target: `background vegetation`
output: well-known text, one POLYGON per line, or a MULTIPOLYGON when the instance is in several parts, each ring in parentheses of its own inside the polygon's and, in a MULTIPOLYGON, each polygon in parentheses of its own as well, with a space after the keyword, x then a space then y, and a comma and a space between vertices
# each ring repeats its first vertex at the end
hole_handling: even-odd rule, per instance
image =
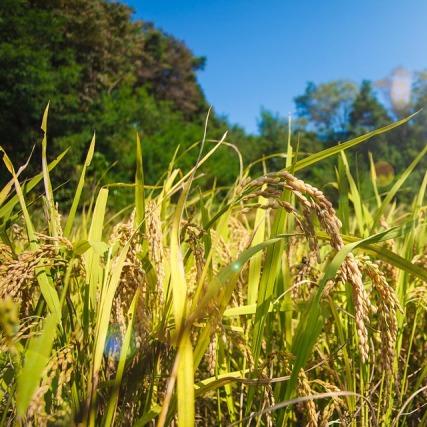
MULTIPOLYGON (((26 160, 39 135, 40 114, 49 99, 53 113, 50 126, 49 143, 55 153, 71 147, 61 169, 62 176, 76 181, 83 150, 96 130, 99 149, 92 164, 90 174, 97 179, 104 175, 104 182, 125 181, 131 177, 130 169, 135 160, 132 143, 135 130, 141 131, 145 154, 146 182, 154 184, 167 166, 171 155, 179 145, 182 151, 200 139, 208 102, 197 81, 197 72, 204 68, 205 58, 195 57, 185 44, 147 22, 132 20, 132 11, 123 4, 101 0, 42 0, 3 0, 0 6, 0 107, 0 139, 13 160, 20 164, 26 160)), ((422 72, 415 75, 410 103, 395 102, 387 87, 380 92, 373 89, 372 83, 365 81, 358 85, 348 81, 336 81, 319 84, 308 83, 305 92, 295 98, 297 116, 292 132, 299 135, 301 153, 309 153, 382 126, 422 108, 427 102, 427 74, 422 72)), ((288 119, 263 109, 259 118, 259 135, 251 135, 212 112, 208 138, 217 139, 229 128, 228 140, 239 148, 246 165, 264 156, 283 151, 287 140, 288 119)), ((374 161, 386 160, 398 175, 423 146, 427 130, 426 112, 422 112, 410 125, 373 140, 358 151, 358 161, 350 157, 350 164, 359 169, 359 176, 362 181, 368 163, 367 152, 372 151, 374 161)), ((207 165, 208 184, 215 176, 220 185, 231 184, 238 169, 237 157, 222 149, 207 165)), ((325 162, 304 175, 318 186, 325 186, 333 177, 333 164, 325 162)), ((190 153, 180 158, 181 165, 188 166, 194 163, 195 155, 190 153)), ((3 171, 0 177, 4 181, 7 176, 3 171)))

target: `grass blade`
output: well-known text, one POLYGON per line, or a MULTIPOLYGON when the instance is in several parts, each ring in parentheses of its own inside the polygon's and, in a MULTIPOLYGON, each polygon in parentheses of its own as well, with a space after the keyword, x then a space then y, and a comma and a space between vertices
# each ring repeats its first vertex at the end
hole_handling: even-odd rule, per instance
POLYGON ((380 220, 383 213, 397 193, 401 187, 427 152, 427 144, 420 153, 416 157, 395 183, 387 194, 381 205, 376 212, 373 219, 373 223, 371 231, 373 231, 378 224, 380 220))
POLYGON ((99 193, 96 201, 88 236, 88 240, 91 246, 91 247, 85 254, 85 261, 89 287, 89 293, 93 307, 96 307, 96 292, 100 284, 102 276, 102 269, 100 265, 100 254, 95 249, 98 244, 102 242, 102 236, 104 220, 108 195, 108 189, 102 188, 99 193))
POLYGON ((18 381, 16 394, 17 410, 18 417, 22 418, 25 414, 42 376, 44 370, 48 362, 56 334, 56 327, 57 323, 55 317, 50 315, 43 321, 43 327, 41 334, 32 338, 26 351, 23 367, 18 377, 18 381))
POLYGON ((136 218, 135 224, 136 228, 141 227, 140 232, 143 233, 145 227, 143 223, 145 215, 145 206, 144 183, 143 162, 143 158, 141 144, 138 132, 136 135, 136 163, 135 186, 135 200, 136 218))
MULTIPOLYGON (((7 218, 10 214, 17 203, 19 203, 19 200, 17 194, 6 203, 0 209, 0 218, 7 218)), ((43 178, 43 173, 39 173, 27 182, 25 184, 25 192, 27 193, 31 191, 43 178)), ((54 169, 65 156, 69 149, 64 150, 58 157, 49 164, 48 169, 50 171, 54 169)))
POLYGON ((84 163, 75 194, 73 200, 72 205, 69 212, 64 230, 64 234, 67 238, 70 236, 75 217, 80 200, 85 180, 85 177, 88 166, 89 167, 93 157, 95 146, 95 134, 94 134, 84 163))
POLYGON ((295 172, 299 171, 319 162, 320 161, 335 155, 344 150, 348 149, 368 140, 376 136, 389 131, 393 129, 406 123, 414 117, 418 113, 415 113, 403 119, 390 124, 348 141, 334 146, 311 155, 307 157, 296 162, 294 166, 294 170, 295 172))

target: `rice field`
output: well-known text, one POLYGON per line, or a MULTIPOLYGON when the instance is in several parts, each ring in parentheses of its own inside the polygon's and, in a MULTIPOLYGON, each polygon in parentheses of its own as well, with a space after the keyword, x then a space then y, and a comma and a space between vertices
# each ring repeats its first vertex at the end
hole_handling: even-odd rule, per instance
POLYGON ((200 188, 197 181, 205 162, 226 144, 226 135, 214 144, 206 142, 206 133, 195 148, 201 152, 192 170, 179 170, 171 153, 171 165, 158 185, 144 185, 143 142, 136 137, 135 181, 122 190, 134 192, 134 204, 117 213, 112 186, 90 188, 91 200, 82 199, 87 171, 96 148, 95 136, 91 142, 72 201, 66 211, 56 202, 49 171, 59 167, 63 152, 50 164, 47 160, 47 109, 42 124, 43 132, 41 173, 23 181, 25 166, 14 166, 3 149, 3 165, 10 173, 10 180, 0 193, 0 424, 23 426, 196 426, 410 426, 427 425, 427 231, 425 199, 427 172, 408 206, 395 201, 409 176, 426 154, 427 146, 384 194, 379 190, 373 161, 370 168, 373 199, 366 200, 359 190, 348 163, 347 150, 405 123, 409 118, 318 153, 302 156, 291 136, 284 150, 283 170, 254 175, 254 165, 243 165, 231 189, 200 188), (301 172, 332 156, 335 160, 338 201, 335 206, 321 190, 298 178, 301 172))

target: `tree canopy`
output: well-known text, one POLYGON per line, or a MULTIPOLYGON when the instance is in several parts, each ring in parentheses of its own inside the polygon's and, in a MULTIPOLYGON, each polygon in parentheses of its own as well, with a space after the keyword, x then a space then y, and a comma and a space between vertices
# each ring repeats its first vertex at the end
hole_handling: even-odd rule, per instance
MULTIPOLYGON (((54 151, 72 146, 67 166, 71 168, 82 154, 83 146, 87 144, 93 131, 97 131, 99 152, 107 163, 121 157, 129 157, 130 144, 136 130, 142 131, 151 146, 194 142, 208 105, 196 78, 196 72, 203 67, 204 58, 197 57, 180 41, 158 29, 151 23, 132 20, 132 9, 120 3, 96 0, 6 0, 0 3, 0 101, 2 112, 0 116, 0 129, 2 144, 17 162, 23 162, 37 140, 41 114, 49 99, 53 111, 49 123, 49 137, 54 151), (165 139, 171 137, 174 129, 174 141, 165 139)), ((165 164, 161 155, 158 163, 165 164)))

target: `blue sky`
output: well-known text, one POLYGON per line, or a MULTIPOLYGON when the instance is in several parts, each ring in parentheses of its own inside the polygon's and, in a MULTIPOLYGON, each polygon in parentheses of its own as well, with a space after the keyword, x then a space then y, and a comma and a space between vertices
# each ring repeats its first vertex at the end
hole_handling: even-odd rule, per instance
POLYGON ((196 55, 207 56, 206 69, 199 73, 198 77, 209 101, 219 113, 225 114, 231 122, 244 126, 248 131, 256 132, 259 109, 263 107, 286 116, 294 110, 293 98, 303 92, 307 81, 322 82, 344 78, 359 82, 364 78, 376 80, 386 77, 395 66, 403 66, 412 70, 427 69, 427 0, 194 0, 124 0, 136 10, 136 17, 152 21, 165 31, 184 41, 196 55))

